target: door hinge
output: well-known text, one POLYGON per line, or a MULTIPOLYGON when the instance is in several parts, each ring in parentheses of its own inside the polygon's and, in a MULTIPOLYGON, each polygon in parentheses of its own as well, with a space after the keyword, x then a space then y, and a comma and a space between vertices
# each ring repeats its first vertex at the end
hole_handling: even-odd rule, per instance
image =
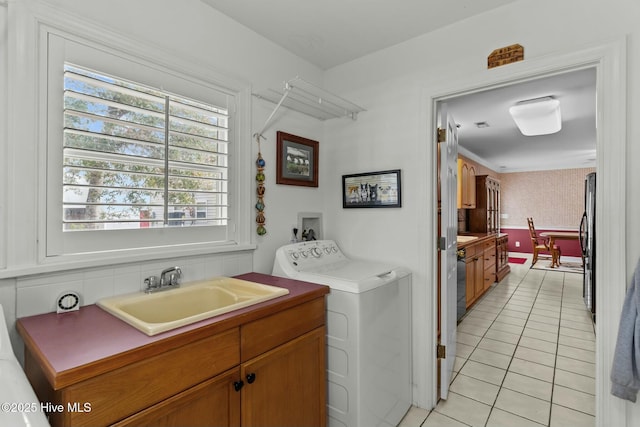
POLYGON ((445 359, 446 357, 446 346, 439 344, 437 346, 437 358, 440 359, 445 359))
POLYGON ((437 142, 439 143, 447 141, 446 140, 446 129, 444 129, 438 128, 437 142))

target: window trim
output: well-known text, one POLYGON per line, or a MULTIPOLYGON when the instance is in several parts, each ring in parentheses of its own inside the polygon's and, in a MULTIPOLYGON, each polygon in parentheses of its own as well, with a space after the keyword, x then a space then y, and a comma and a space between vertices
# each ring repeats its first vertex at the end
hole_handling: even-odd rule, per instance
MULTIPOLYGON (((211 71, 184 59, 176 60, 175 53, 168 55, 154 47, 136 43, 109 33, 105 36, 104 29, 98 35, 93 28, 85 27, 81 33, 95 32, 81 37, 68 31, 61 30, 39 22, 38 41, 38 51, 40 55, 37 78, 40 84, 38 109, 39 113, 38 144, 40 171, 47 170, 48 143, 46 143, 48 106, 51 101, 47 99, 47 82, 50 63, 47 41, 52 34, 73 41, 165 72, 172 76, 230 92, 235 97, 234 116, 234 137, 235 151, 230 159, 229 180, 229 195, 234 198, 227 227, 234 238, 224 241, 209 241, 193 243, 175 243, 171 231, 163 228, 161 240, 169 243, 138 248, 109 249, 97 252, 49 254, 46 247, 50 244, 47 227, 48 208, 47 201, 47 173, 40 174, 39 189, 37 264, 43 265, 74 264, 86 266, 155 259, 198 254, 250 250, 256 247, 251 241, 250 225, 250 183, 247 166, 250 155, 250 145, 242 142, 250 140, 250 119, 251 89, 249 85, 226 77, 222 78, 211 71), (168 65, 165 58, 171 58, 175 61, 168 65), (99 36, 102 43, 93 42, 99 36), (117 50, 107 45, 118 45, 117 50), (180 252, 176 254, 176 245, 180 252)), ((126 236, 131 239, 131 229, 126 236)))

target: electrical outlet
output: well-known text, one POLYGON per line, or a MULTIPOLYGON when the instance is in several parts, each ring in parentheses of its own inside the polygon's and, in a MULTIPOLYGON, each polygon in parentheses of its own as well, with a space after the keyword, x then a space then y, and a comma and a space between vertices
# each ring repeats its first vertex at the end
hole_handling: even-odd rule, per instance
POLYGON ((518 241, 515 242, 515 247, 519 248, 520 246, 520 242, 518 241))

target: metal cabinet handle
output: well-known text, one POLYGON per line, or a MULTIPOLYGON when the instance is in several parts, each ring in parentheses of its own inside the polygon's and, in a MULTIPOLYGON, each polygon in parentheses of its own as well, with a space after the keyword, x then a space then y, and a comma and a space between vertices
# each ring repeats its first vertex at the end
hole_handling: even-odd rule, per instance
POLYGON ((244 385, 244 382, 241 380, 233 383, 233 384, 235 391, 240 391, 244 385))
POLYGON ((247 382, 250 384, 251 384, 255 381, 256 377, 256 374, 254 373, 250 373, 246 375, 247 382))

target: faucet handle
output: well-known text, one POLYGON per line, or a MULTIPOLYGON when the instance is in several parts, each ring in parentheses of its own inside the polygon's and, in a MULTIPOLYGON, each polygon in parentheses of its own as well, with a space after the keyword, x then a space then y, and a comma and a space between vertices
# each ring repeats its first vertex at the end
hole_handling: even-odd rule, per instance
POLYGON ((146 290, 150 290, 155 289, 159 287, 159 281, 157 276, 152 276, 145 278, 144 283, 146 286, 146 290))

